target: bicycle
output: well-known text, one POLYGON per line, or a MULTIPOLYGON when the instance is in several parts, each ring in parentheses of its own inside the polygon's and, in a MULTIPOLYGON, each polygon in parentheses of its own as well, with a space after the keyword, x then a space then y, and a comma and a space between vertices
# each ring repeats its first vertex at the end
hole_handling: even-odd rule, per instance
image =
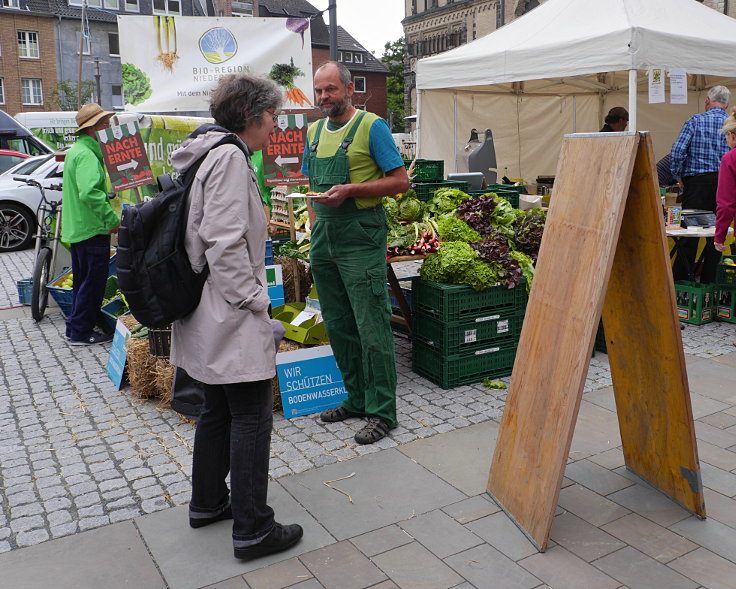
POLYGON ((32 278, 31 311, 33 319, 38 323, 43 317, 47 307, 49 294, 47 286, 50 280, 55 274, 55 264, 61 231, 61 201, 51 201, 47 199, 45 190, 56 190, 61 191, 62 187, 58 184, 50 185, 46 188, 39 182, 31 178, 23 178, 19 177, 13 179, 38 188, 41 193, 41 201, 37 210, 37 233, 34 237, 36 241, 35 246, 35 260, 32 278))

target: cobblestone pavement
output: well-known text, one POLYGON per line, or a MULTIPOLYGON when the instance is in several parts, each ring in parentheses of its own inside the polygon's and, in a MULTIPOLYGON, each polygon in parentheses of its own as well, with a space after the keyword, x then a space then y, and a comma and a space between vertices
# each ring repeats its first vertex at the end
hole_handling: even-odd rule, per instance
MULTIPOLYGON (((57 308, 52 308, 38 325, 29 316, 0 315, 0 519, 0 553, 183 504, 189 501, 191 454, 194 426, 170 410, 132 396, 129 389, 117 390, 105 374, 108 346, 70 347, 63 337, 64 319, 57 308)), ((374 446, 358 446, 352 438, 361 421, 323 425, 312 416, 286 420, 279 414, 275 415, 270 472, 273 479, 359 456, 499 417, 504 405, 506 390, 489 390, 480 384, 445 390, 411 372, 411 346, 407 338, 396 336, 399 427, 374 446)), ((717 323, 697 327, 689 326, 682 332, 686 353, 711 358, 734 351, 736 325, 717 323)), ((29 274, 30 252, 0 254, 0 308, 18 304, 14 281, 29 274)), ((591 361, 585 391, 612 385, 606 356, 598 353, 591 361)))

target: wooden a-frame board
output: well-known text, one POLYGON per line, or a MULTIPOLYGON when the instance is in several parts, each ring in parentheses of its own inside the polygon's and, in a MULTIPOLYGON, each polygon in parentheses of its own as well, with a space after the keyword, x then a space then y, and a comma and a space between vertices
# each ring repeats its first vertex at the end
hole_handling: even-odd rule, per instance
POLYGON ((626 467, 690 511, 705 518, 705 511, 680 326, 675 313, 675 298, 650 135, 644 133, 567 135, 563 142, 552 205, 548 217, 490 473, 487 488, 492 497, 542 552, 547 547, 599 321, 602 314, 626 467))

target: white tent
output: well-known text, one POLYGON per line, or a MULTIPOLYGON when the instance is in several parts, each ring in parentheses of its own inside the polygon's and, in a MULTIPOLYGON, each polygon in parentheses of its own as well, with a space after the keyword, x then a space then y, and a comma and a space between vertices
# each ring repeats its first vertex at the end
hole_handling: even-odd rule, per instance
POLYGON ((461 168, 462 150, 471 128, 493 129, 499 174, 531 180, 536 176, 555 173, 562 135, 572 132, 598 132, 609 107, 630 105, 630 129, 651 131, 657 158, 668 152, 685 119, 703 110, 706 91, 716 83, 736 87, 736 21, 693 0, 548 0, 534 10, 489 35, 451 51, 418 61, 416 76, 420 156, 447 160, 449 169, 461 168), (688 75, 688 105, 648 104, 647 76, 649 68, 684 68, 688 75))

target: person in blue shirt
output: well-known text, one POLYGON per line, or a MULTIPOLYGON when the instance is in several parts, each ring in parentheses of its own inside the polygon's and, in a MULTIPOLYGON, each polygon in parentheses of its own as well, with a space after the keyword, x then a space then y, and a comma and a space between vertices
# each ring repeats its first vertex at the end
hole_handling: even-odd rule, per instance
MULTIPOLYGON (((724 86, 714 86, 708 93, 705 103, 706 111, 690 118, 685 122, 679 135, 672 147, 670 155, 670 167, 671 173, 683 190, 682 203, 683 209, 697 209, 715 212, 719 168, 721 159, 729 149, 721 129, 728 116, 725 110, 730 100, 730 90, 724 86)), ((687 239, 682 241, 673 269, 675 280, 686 280, 694 264, 698 243, 697 239, 687 239)), ((709 283, 714 281, 720 254, 711 247, 707 247, 700 277, 702 283, 709 283)))
POLYGON ((375 114, 356 109, 352 104, 354 86, 351 73, 340 63, 328 62, 317 69, 314 76, 316 104, 326 116, 309 126, 302 172, 309 177, 310 189, 324 196, 310 199, 312 222, 310 262, 328 337, 348 395, 340 406, 321 412, 320 419, 325 422, 337 422, 356 417, 366 418, 367 424, 354 435, 358 444, 372 444, 385 437, 396 424, 396 374, 393 339, 390 322, 391 311, 388 297, 386 255, 387 223, 381 202, 383 196, 392 196, 409 188, 409 179, 386 122, 375 114))

